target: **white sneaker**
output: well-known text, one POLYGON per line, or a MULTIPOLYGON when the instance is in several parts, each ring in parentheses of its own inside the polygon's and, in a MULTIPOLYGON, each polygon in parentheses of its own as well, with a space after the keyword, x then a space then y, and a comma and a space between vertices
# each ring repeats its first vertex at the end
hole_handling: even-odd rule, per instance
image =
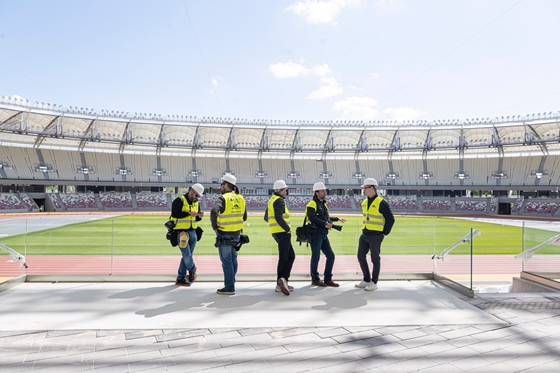
MULTIPOLYGON (((276 285, 275 292, 281 292, 281 290, 280 286, 276 285)), ((294 287, 289 285, 288 284, 288 288, 291 293, 294 289, 294 287)))
POLYGON ((373 291, 378 289, 378 287, 375 283, 371 282, 369 283, 368 283, 364 290, 369 291, 373 291))
POLYGON ((366 286, 370 283, 363 281, 362 280, 359 284, 355 284, 355 287, 360 288, 366 288, 366 286))

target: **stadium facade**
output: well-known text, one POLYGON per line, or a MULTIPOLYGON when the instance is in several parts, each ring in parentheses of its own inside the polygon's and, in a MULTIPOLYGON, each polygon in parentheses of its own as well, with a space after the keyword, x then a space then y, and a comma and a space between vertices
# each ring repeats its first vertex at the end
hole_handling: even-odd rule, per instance
POLYGON ((165 187, 182 187, 196 181, 216 191, 220 177, 227 171, 236 175, 240 187, 248 194, 266 194, 275 180, 284 179, 295 194, 310 194, 310 186, 317 181, 323 181, 331 189, 350 194, 359 193, 361 183, 365 177, 375 177, 387 194, 405 196, 464 196, 467 190, 486 190, 496 197, 507 197, 510 190, 519 195, 557 198, 560 181, 560 116, 553 112, 521 116, 435 121, 286 121, 166 115, 139 113, 129 113, 54 105, 0 96, 0 192, 22 191, 43 194, 47 185, 75 186, 81 191, 160 191, 165 187))

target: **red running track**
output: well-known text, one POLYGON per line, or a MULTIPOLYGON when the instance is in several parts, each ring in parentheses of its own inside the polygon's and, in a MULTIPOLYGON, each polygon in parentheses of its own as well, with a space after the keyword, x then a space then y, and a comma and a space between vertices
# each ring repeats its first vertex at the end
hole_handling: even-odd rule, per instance
MULTIPOLYGON (((40 274, 142 274, 175 275, 181 258, 176 256, 27 256, 28 269, 20 267, 19 263, 9 263, 10 256, 0 256, 0 277, 13 277, 25 274, 35 275, 40 274)), ((469 274, 471 266, 469 256, 456 255, 448 256, 449 261, 433 261, 429 255, 418 256, 410 255, 382 255, 382 273, 429 273, 434 272, 442 274, 469 274)), ((519 274, 522 270, 522 262, 514 260, 513 256, 505 255, 487 255, 473 257, 473 274, 519 274)), ((277 256, 262 256, 240 255, 238 259, 239 265, 238 274, 276 274, 277 256)), ((216 256, 194 256, 199 273, 210 274, 222 274, 220 259, 216 256)), ((333 273, 341 274, 355 274, 360 272, 356 257, 338 255, 336 259, 333 273)), ((542 256, 534 257, 529 263, 533 271, 553 272, 558 270, 559 257, 542 256)), ((310 256, 296 256, 292 273, 304 275, 309 273, 310 256)), ((319 273, 325 267, 323 255, 319 264, 319 273)))

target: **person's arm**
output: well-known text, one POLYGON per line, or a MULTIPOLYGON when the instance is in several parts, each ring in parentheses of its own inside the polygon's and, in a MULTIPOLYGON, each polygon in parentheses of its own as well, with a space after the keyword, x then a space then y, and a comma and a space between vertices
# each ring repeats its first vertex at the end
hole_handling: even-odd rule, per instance
POLYGON ((210 214, 210 219, 213 230, 216 231, 218 230, 218 226, 217 219, 219 213, 223 213, 225 209, 225 202, 224 198, 220 196, 213 207, 210 214))
POLYGON ((283 216, 285 208, 285 203, 284 199, 280 198, 278 198, 274 203, 273 205, 274 209, 274 216, 276 220, 276 221, 285 232, 289 232, 290 231, 290 227, 286 222, 283 216))
POLYGON ((264 216, 263 218, 265 222, 268 222, 268 209, 269 208, 265 209, 264 216))
POLYGON ((316 210, 311 207, 307 207, 306 214, 307 217, 311 223, 316 225, 318 227, 325 227, 327 223, 327 221, 322 220, 317 217, 316 210))
POLYGON ((384 216, 385 222, 383 232, 384 236, 389 235, 395 222, 394 216, 387 201, 383 200, 380 204, 379 209, 380 213, 384 216))
POLYGON ((186 212, 182 212, 183 204, 182 200, 179 196, 173 201, 172 205, 171 216, 174 218, 179 219, 187 217, 189 214, 186 212))

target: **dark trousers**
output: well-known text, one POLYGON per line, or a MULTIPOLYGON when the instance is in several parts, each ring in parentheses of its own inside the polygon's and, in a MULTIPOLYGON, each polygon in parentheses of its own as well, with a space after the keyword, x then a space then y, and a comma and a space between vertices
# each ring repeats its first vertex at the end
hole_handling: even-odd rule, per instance
POLYGON ((359 237, 359 242, 357 256, 358 261, 363 274, 363 281, 368 282, 372 281, 376 284, 378 282, 380 270, 380 256, 381 246, 384 236, 381 234, 367 236, 363 234, 359 237), (371 260, 373 268, 371 275, 366 256, 368 252, 371 252, 371 260))
POLYGON ((326 257, 326 261, 324 275, 324 281, 331 281, 333 276, 332 272, 335 260, 335 255, 330 244, 327 234, 317 234, 311 243, 311 250, 312 252, 310 264, 310 272, 312 281, 319 281, 320 277, 318 271, 318 265, 320 258, 321 251, 326 257))
POLYGON ((287 280, 289 279, 291 271, 295 258, 295 252, 291 243, 291 234, 283 233, 276 233, 272 235, 276 241, 278 245, 279 258, 277 268, 277 279, 283 278, 287 280))

